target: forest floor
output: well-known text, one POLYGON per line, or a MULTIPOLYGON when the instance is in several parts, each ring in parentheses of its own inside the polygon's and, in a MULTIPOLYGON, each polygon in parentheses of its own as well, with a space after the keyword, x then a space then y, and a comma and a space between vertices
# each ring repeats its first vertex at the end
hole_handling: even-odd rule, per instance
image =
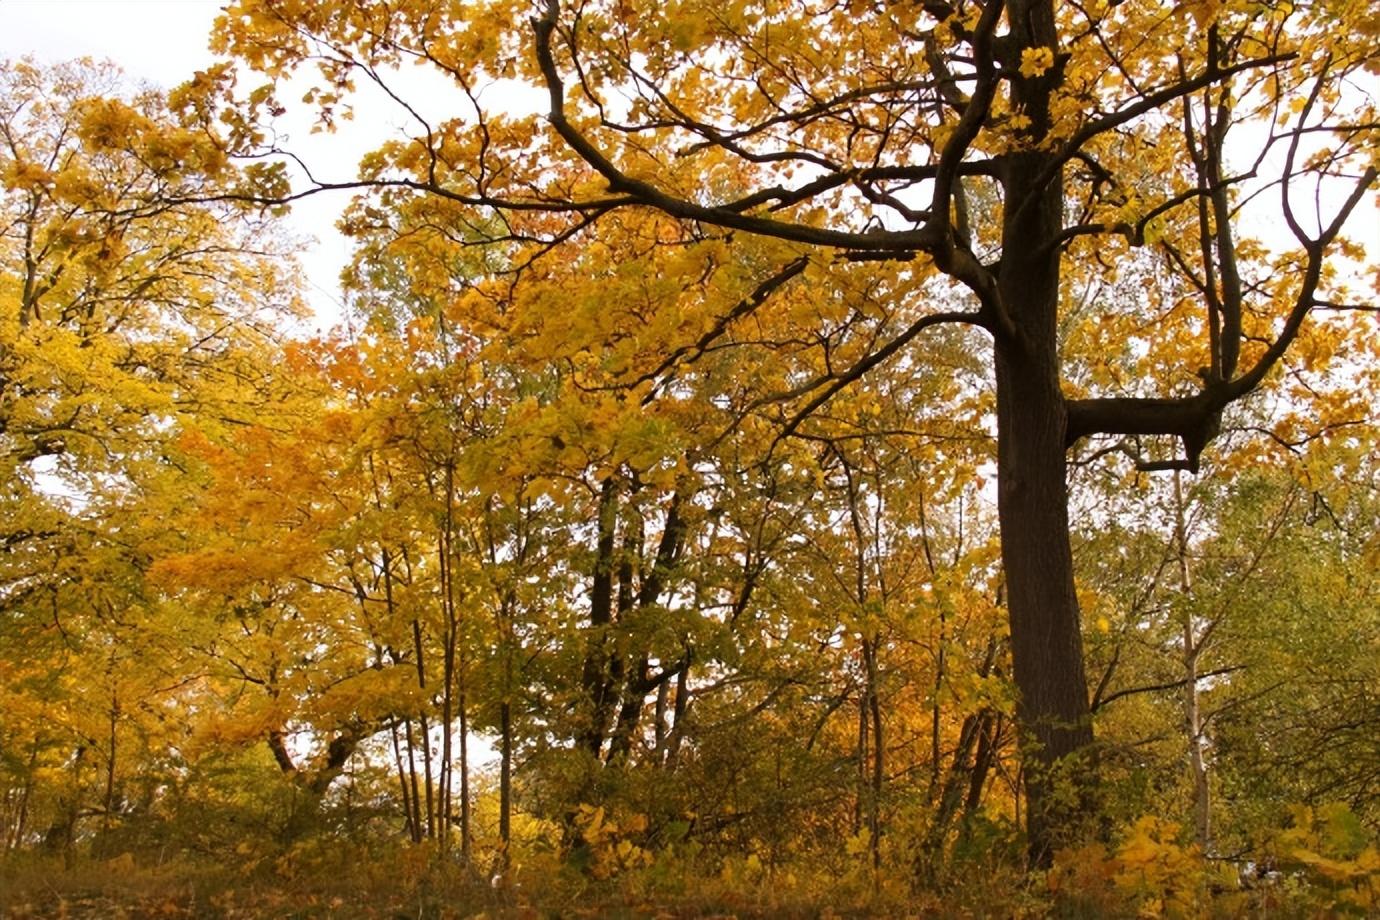
MULTIPOLYGON (((850 909, 815 905, 765 892, 689 894, 680 902, 642 900, 611 887, 579 897, 557 885, 547 892, 516 893, 455 885, 392 891, 358 888, 348 879, 300 879, 292 882, 242 879, 238 884, 217 873, 156 872, 93 863, 68 870, 28 867, 18 872, 0 867, 0 920, 137 920, 141 918, 232 920, 455 920, 470 918, 486 920, 600 920, 853 920, 900 916, 894 910, 850 909)), ((943 917, 949 914, 930 911, 913 916, 943 917)), ((965 911, 951 916, 973 916, 965 911)))
MULTIPOLYGON (((0 907, 0 920, 138 920, 144 918, 231 920, 257 920, 264 917, 279 920, 455 920, 554 920, 560 918, 599 920, 795 920, 856 920, 895 916, 894 912, 848 911, 841 913, 831 908, 764 909, 745 905, 717 909, 701 905, 633 905, 597 904, 556 908, 528 906, 457 906, 392 903, 369 905, 349 903, 338 897, 323 900, 315 896, 301 896, 290 890, 249 892, 206 899, 190 896, 118 897, 99 892, 38 893, 0 907)), ((917 916, 936 917, 940 914, 929 913, 917 916)))

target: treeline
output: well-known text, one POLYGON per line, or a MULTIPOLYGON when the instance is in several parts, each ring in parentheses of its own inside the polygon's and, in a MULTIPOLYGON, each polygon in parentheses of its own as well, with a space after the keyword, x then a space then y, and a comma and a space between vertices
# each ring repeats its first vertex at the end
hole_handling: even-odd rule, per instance
MULTIPOLYGON (((517 246, 474 246, 486 231, 462 204, 386 191, 359 201, 345 220, 360 244, 348 277, 350 320, 331 336, 307 341, 284 332, 301 309, 289 255, 261 210, 222 199, 249 180, 158 93, 127 94, 108 68, 13 65, 0 86, 4 220, 0 329, 0 830, 16 909, 37 871, 117 865, 196 885, 191 910, 211 910, 210 891, 294 891, 326 910, 476 911, 497 906, 806 913, 821 908, 1040 914, 1054 903, 1104 916, 1376 909, 1380 885, 1373 831, 1380 819, 1379 478, 1371 366, 1337 362, 1281 407, 1250 400, 1227 415, 1206 476, 1138 471, 1121 450, 1087 450, 1070 472, 1097 782, 1086 835, 1054 852, 1051 869, 1027 872, 1028 769, 1019 741, 994 493, 992 407, 982 340, 962 326, 935 330, 924 361, 886 362, 805 414, 796 398, 815 377, 852 364, 915 321, 899 304, 941 289, 891 261, 822 266, 784 243, 686 235, 677 219, 633 210, 606 216, 597 239, 535 258, 517 246)), ((1075 378, 1144 373, 1139 350, 1106 351, 1093 309, 1072 310, 1063 359, 1075 378)), ((1098 280, 1110 298, 1146 281, 1098 280)))

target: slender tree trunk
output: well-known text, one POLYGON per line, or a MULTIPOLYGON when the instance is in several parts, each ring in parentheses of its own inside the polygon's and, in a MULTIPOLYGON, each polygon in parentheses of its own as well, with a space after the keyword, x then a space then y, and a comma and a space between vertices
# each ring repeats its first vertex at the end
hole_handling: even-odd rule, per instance
MULTIPOLYGON (((513 760, 514 750, 513 697, 515 679, 514 668, 516 647, 515 620, 518 602, 514 584, 510 582, 503 588, 495 613, 495 628, 501 665, 501 683, 498 689, 499 767, 499 832, 500 846, 494 869, 505 878, 510 865, 513 760)), ((519 570, 525 565, 530 544, 526 531, 532 510, 530 503, 518 519, 514 533, 514 561, 519 570)), ((485 503, 485 518, 488 558, 491 565, 497 566, 499 561, 499 542, 496 536, 492 504, 485 503)))
MULTIPOLYGON (((435 803, 430 743, 429 723, 424 710, 418 716, 421 739, 426 812, 425 824, 427 837, 434 838, 436 833, 435 820, 435 803)), ((425 691, 427 686, 421 622, 415 616, 411 622, 419 690, 425 691)), ((392 577, 392 555, 387 549, 383 549, 381 559, 386 608, 391 618, 396 613, 392 577)), ((408 754, 413 786, 414 805, 418 802, 416 783, 417 779, 413 736, 410 720, 407 725, 408 754)))
POLYGON ((964 805, 964 818, 965 826, 976 812, 981 804, 987 778, 996 760, 1002 729, 1002 714, 991 710, 984 710, 985 715, 978 741, 978 748, 970 778, 968 795, 964 805))
POLYGON ((1193 781, 1195 826, 1197 840, 1206 853, 1211 847, 1211 803, 1210 780, 1203 749, 1205 741, 1198 686, 1198 661, 1200 649, 1194 643, 1194 631, 1191 616, 1185 616, 1183 627, 1185 678, 1185 716, 1189 745, 1189 758, 1193 781))
MULTIPOLYGON (((102 832, 107 835, 111 829, 115 804, 117 750, 117 729, 120 710, 119 694, 112 688, 111 703, 108 715, 108 753, 103 800, 102 832)), ((114 660, 112 655, 109 676, 113 683, 114 677, 114 660)))
MULTIPOLYGON (((498 607, 497 629, 502 659, 502 681, 499 705, 499 745, 500 761, 499 784, 499 833, 501 848, 498 859, 500 871, 506 872, 510 863, 513 755, 513 715, 512 698, 514 683, 514 651, 515 645, 514 618, 517 601, 512 589, 507 589, 498 607)), ((526 542, 520 539, 518 553, 520 562, 526 555, 526 542)), ((491 552, 491 558, 496 558, 496 553, 491 552)))
MULTIPOLYGON (((938 627, 935 657, 936 662, 934 679, 931 689, 932 694, 930 717, 930 774, 927 794, 932 803, 938 790, 941 766, 941 693, 946 669, 948 632, 946 611, 943 604, 936 604, 938 627)), ((932 581, 936 576, 937 571, 926 512, 926 499, 922 493, 918 505, 921 540, 927 572, 932 581)), ((955 552, 961 551, 962 541, 962 506, 961 495, 959 516, 960 526, 958 545, 955 552)))
POLYGON ((504 869, 508 867, 511 838, 512 772, 512 714, 510 702, 506 699, 500 703, 500 800, 499 833, 502 850, 500 861, 504 869))
POLYGON ((669 701, 670 687, 670 681, 663 681, 658 685, 654 708, 654 761, 659 764, 663 762, 667 738, 666 723, 667 706, 669 701))
POLYGON ((945 610, 940 603, 938 616, 939 620, 939 635, 934 682, 931 688, 932 695, 930 719, 930 754, 931 758, 928 796, 932 803, 938 793, 941 771, 942 711, 941 696, 947 661, 946 651, 947 639, 947 627, 945 610))
POLYGON ((439 556, 445 629, 443 659, 443 732, 441 806, 440 822, 444 830, 444 846, 448 846, 450 828, 453 822, 453 754, 454 738, 452 722, 458 715, 459 725, 460 797, 460 831, 462 860, 468 865, 471 853, 471 825, 469 781, 468 733, 465 639, 454 574, 455 553, 454 526, 455 485, 453 460, 448 460, 445 469, 445 509, 439 556))
POLYGON ((24 782, 11 826, 12 835, 6 839, 6 852, 15 852, 22 846, 27 828, 28 812, 34 786, 34 773, 36 766, 39 747, 36 739, 32 746, 25 774, 24 782))
POLYGON ((448 850, 452 815, 451 796, 452 785, 453 727, 456 688, 455 657, 457 638, 457 627, 452 580, 449 509, 446 515, 446 525, 441 536, 438 555, 442 607, 444 616, 442 663, 442 699, 441 726, 442 736, 439 793, 439 823, 442 829, 441 846, 443 851, 448 850))
POLYGON ((680 747, 687 727, 686 723, 690 701, 688 685, 691 662, 689 658, 676 677, 676 686, 673 710, 673 717, 668 740, 665 763, 668 769, 674 769, 680 747))
MULTIPOLYGON (((931 824, 923 846, 922 865, 932 877, 942 865, 950 829, 964 799, 965 787, 971 795, 974 771, 983 768, 982 742, 986 725, 992 716, 992 710, 985 708, 966 716, 961 726, 950 764, 941 784, 931 798, 934 808, 931 824), (975 747, 978 751, 977 758, 972 759, 975 747)), ((982 677, 987 677, 995 666, 999 645, 996 637, 990 637, 984 659, 977 673, 982 677)))
MULTIPOLYGON (((430 725, 424 710, 418 716, 423 768, 423 786, 425 797, 425 819, 426 837, 433 839, 436 835, 436 823, 435 794, 433 783, 433 769, 430 744, 430 725)), ((414 643, 414 652, 416 656, 419 689, 425 692, 427 686, 426 682, 424 658, 424 649, 420 621, 414 618, 412 622, 414 643)), ((412 734, 409 729, 409 744, 411 745, 412 734)), ((423 706, 428 705, 424 699, 423 706)))
POLYGON ((869 730, 867 688, 865 682, 858 700, 858 731, 855 761, 856 773, 855 790, 855 804, 852 830, 854 835, 859 834, 863 827, 868 786, 867 779, 867 759, 869 730))
MULTIPOLYGON (((618 613, 621 623, 636 609, 646 610, 660 599, 667 588, 669 579, 683 552, 686 527, 680 511, 685 496, 677 491, 670 498, 661 535, 654 555, 649 564, 637 571, 635 591, 633 559, 642 560, 645 549, 645 533, 642 522, 636 523, 625 537, 623 558, 620 565, 620 583, 618 613)), ((625 760, 631 755, 633 744, 640 734, 647 695, 655 690, 664 715, 664 689, 670 677, 670 670, 664 661, 657 663, 661 673, 652 675, 650 653, 644 645, 637 661, 628 671, 622 686, 622 699, 611 740, 608 761, 625 760)), ((663 731, 658 713, 658 740, 663 731)), ((614 662, 621 665, 623 657, 619 656, 614 662)))
MULTIPOLYGON (((874 642, 863 642, 863 652, 867 681, 868 714, 871 722, 872 750, 869 814, 870 847, 874 872, 880 868, 881 801, 883 792, 885 763, 883 723, 877 686, 878 682, 877 647, 874 642)), ((880 881, 874 874, 874 882, 880 881)))
MULTIPOLYGON (((640 715, 642 698, 634 688, 640 674, 628 658, 621 642, 611 637, 607 645, 607 675, 605 694, 607 710, 599 715, 599 726, 608 743, 603 757, 606 764, 625 761, 630 749, 630 735, 625 733, 640 715)), ((617 568, 617 588, 614 623, 625 624, 634 608, 637 592, 635 587, 633 557, 641 558, 641 536, 625 524, 617 568)))
POLYGON ((623 699, 619 709, 610 743, 606 763, 611 764, 627 761, 631 753, 632 740, 638 729, 645 699, 637 691, 638 675, 634 674, 626 682, 623 699))
POLYGON ((420 828, 415 820, 412 799, 410 793, 408 781, 408 773, 404 761, 396 723, 390 727, 390 731, 396 766, 401 788, 402 802, 406 819, 406 826, 410 840, 414 843, 419 843, 421 839, 420 828))
POLYGON ((441 830, 441 850, 448 851, 453 814, 452 799, 453 782, 454 724, 456 706, 453 638, 451 626, 447 624, 445 641, 446 647, 443 651, 443 680, 441 726, 441 746, 438 785, 438 824, 441 830))
POLYGON ((457 706, 459 723, 460 797, 461 853, 462 859, 468 866, 472 853, 472 814, 469 767, 467 690, 465 680, 465 673, 462 666, 458 674, 457 706))
POLYGON ((1182 600, 1182 641, 1183 645, 1185 724, 1187 730, 1189 759, 1193 782, 1193 793, 1196 839, 1206 853, 1211 845, 1211 806, 1209 774, 1203 750, 1205 739, 1199 692, 1199 660, 1203 649, 1195 628, 1191 602, 1192 578, 1187 538, 1186 512, 1180 470, 1174 472, 1175 516, 1175 535, 1182 600))
POLYGON ((411 787, 412 817, 413 823, 416 830, 416 839, 419 843, 423 836, 424 826, 422 818, 421 800, 416 762, 414 736, 412 721, 409 719, 404 721, 408 771, 411 787))
POLYGON ((590 633, 583 665, 582 682, 590 707, 590 722, 582 728, 581 745, 597 758, 600 754, 614 706, 613 682, 610 677, 610 666, 617 653, 609 652, 610 640, 608 631, 613 619, 613 584, 615 569, 617 510, 617 490, 613 479, 609 478, 603 483, 597 514, 598 531, 590 597, 590 633))

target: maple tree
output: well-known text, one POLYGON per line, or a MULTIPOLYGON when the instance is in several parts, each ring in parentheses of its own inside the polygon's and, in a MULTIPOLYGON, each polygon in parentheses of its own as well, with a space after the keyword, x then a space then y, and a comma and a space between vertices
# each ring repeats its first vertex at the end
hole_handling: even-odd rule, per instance
MULTIPOLYGON (((754 409, 791 436, 829 399, 887 360, 925 360, 927 330, 960 323, 988 334, 996 398, 997 485, 1013 666, 1028 762, 1032 853, 1044 859, 1084 810, 1050 784, 1092 740, 1069 528, 1066 471, 1069 453, 1090 439, 1117 438, 1143 468, 1197 469, 1227 410, 1294 362, 1325 362, 1353 333, 1322 315, 1351 303, 1329 257, 1352 252, 1341 232, 1376 181, 1374 103, 1353 82, 1375 71, 1376 15, 1362 4, 1055 4, 1049 0, 905 4, 560 5, 297 4, 248 0, 229 7, 219 46, 275 79, 316 64, 320 80, 308 97, 329 125, 360 79, 388 87, 387 68, 411 61, 435 67, 458 87, 455 116, 433 120, 411 106, 417 130, 367 158, 355 186, 435 196, 477 216, 457 218, 461 235, 507 247, 509 263, 530 267, 578 245, 585 253, 630 208, 664 213, 663 231, 712 276, 745 274, 736 297, 703 304, 702 343, 717 343, 793 284, 868 292, 842 307, 878 330, 869 343, 834 356, 825 337, 819 369, 764 392, 754 409), (1089 335, 1143 351, 1132 378, 1067 376, 1060 332, 1080 290, 1092 290, 1089 335), (541 117, 516 117, 487 109, 484 86, 515 75, 545 89, 549 102, 541 117), (1281 244, 1253 241, 1248 223, 1272 212, 1289 233, 1281 244), (1178 440, 1178 456, 1144 457, 1132 442, 1161 435, 1178 440), (765 239, 746 274, 730 256, 744 234, 765 239)), ((695 335, 660 343, 677 360, 646 375, 610 354, 593 357, 629 387, 656 383, 695 353, 695 335)), ((199 81, 205 92, 230 83, 224 68, 199 81)), ((258 112, 275 106, 269 86, 248 99, 258 112)))

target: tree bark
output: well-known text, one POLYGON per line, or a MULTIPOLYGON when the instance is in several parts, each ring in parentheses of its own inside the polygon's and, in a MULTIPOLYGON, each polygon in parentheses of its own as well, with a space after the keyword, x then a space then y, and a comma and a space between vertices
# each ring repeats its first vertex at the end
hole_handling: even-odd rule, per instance
POLYGON ((613 619, 613 584, 615 569, 615 549, 617 514, 617 492, 613 478, 603 482, 597 515, 598 531, 590 594, 590 626, 582 672, 582 684, 590 706, 589 724, 582 727, 579 743, 597 758, 602 750, 613 708, 613 687, 609 675, 611 656, 608 631, 613 619))
MULTIPOLYGON (((1050 154, 1034 150, 1009 155, 1001 176, 1006 207, 998 288, 1013 329, 994 337, 997 406, 998 500, 1002 557, 1007 589, 1013 668, 1027 777, 1029 853, 1035 865, 1047 864, 1055 848, 1077 832, 1089 803, 1087 765, 1070 761, 1093 742, 1070 544, 1066 474, 1066 404, 1060 388, 1057 324, 1061 272, 1056 241, 1062 229, 1062 183, 1058 169, 1050 170, 1050 154), (1061 785, 1065 775, 1079 787, 1072 796, 1061 785)), ((1015 47, 1057 47, 1051 4, 1046 0, 1014 0, 1008 10, 1015 47)), ((1014 104, 1029 115, 1036 139, 1045 131, 1049 94, 1056 76, 1013 79, 1014 104)))
POLYGON ((1200 660, 1204 647, 1195 625, 1192 596, 1193 584, 1187 532, 1186 510, 1180 471, 1174 477, 1175 515, 1175 541, 1179 573, 1181 600, 1183 606, 1181 622, 1184 672, 1184 714, 1190 767, 1192 775, 1195 830, 1197 841, 1204 852, 1211 852, 1211 790, 1207 764, 1204 754, 1206 735, 1199 694, 1200 660))
POLYGON ((1067 797, 1056 793, 1055 782, 1060 763, 1093 742, 1068 527, 1063 436, 1063 405, 1056 381, 1047 372, 1053 350, 1028 341, 1021 346, 997 345, 998 441, 998 502, 1003 566, 1007 584, 1014 680, 1019 694, 1017 710, 1024 734, 1029 804, 1028 826, 1031 858, 1038 864, 1047 861, 1058 841, 1051 838, 1056 829, 1072 826, 1067 797))
POLYGON ((402 750, 398 735, 397 723, 394 723, 390 728, 394 757, 401 788, 402 804, 405 816, 405 824, 409 838, 414 843, 420 843, 422 838, 419 825, 414 815, 413 801, 410 792, 407 769, 403 759, 402 750))
POLYGON ((868 715, 871 723, 872 751, 868 823, 870 835, 869 839, 874 885, 880 882, 879 872, 880 866, 881 803, 885 781, 885 755, 882 713, 878 691, 877 643, 864 640, 862 647, 867 687, 868 715))

